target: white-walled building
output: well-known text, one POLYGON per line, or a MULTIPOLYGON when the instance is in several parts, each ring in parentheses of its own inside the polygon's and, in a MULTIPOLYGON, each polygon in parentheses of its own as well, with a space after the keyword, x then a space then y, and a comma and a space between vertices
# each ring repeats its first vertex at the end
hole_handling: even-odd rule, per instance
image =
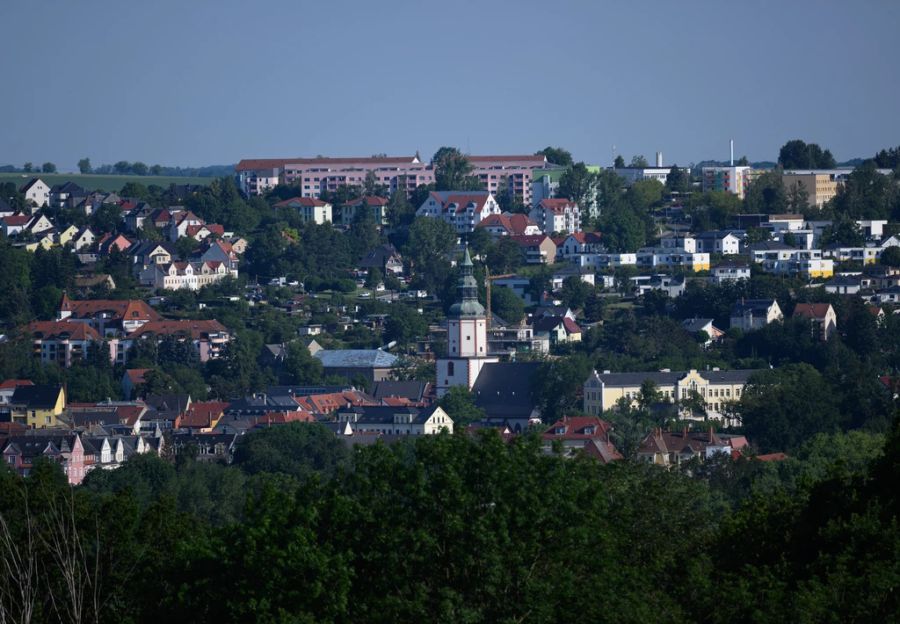
POLYGON ((461 274, 459 285, 460 300, 451 307, 448 313, 447 356, 436 360, 436 392, 440 399, 452 386, 464 386, 471 390, 483 366, 487 363, 498 362, 498 358, 490 356, 487 332, 487 320, 485 310, 478 300, 478 286, 473 274, 473 266, 467 247, 460 266, 461 274))
POLYGON ((543 199, 530 213, 531 219, 536 222, 545 234, 558 233, 571 234, 581 230, 581 212, 578 204, 567 199, 543 199))
POLYGON ((416 217, 440 218, 453 226, 458 233, 465 233, 472 232, 479 223, 490 215, 500 215, 502 212, 493 195, 486 191, 433 191, 416 212, 416 217))
POLYGON ((39 178, 34 177, 19 189, 27 201, 38 207, 45 207, 49 205, 50 195, 50 187, 39 178))

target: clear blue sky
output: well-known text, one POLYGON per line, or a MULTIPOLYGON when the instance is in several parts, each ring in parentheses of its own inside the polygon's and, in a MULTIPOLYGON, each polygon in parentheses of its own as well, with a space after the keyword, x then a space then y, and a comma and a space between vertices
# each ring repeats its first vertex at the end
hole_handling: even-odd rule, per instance
POLYGON ((775 159, 779 146, 792 137, 822 144, 842 160, 900 144, 900 3, 893 0, 850 2, 791 0, 602 2, 598 0, 528 0, 238 1, 4 0, 0 5, 0 67, 5 84, 0 102, 0 164, 53 161, 62 170, 72 170, 80 157, 89 156, 95 165, 123 159, 174 165, 228 164, 245 157, 320 155, 431 154, 441 145, 454 145, 474 153, 530 153, 549 144, 568 148, 577 159, 608 165, 614 144, 625 157, 662 151, 668 164, 728 157, 728 138, 752 160, 775 159))

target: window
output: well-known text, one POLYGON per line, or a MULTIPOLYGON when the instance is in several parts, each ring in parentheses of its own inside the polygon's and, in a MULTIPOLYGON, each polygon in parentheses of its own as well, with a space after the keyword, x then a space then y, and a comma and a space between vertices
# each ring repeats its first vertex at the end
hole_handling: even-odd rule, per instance
POLYGON ((455 363, 451 361, 452 362, 448 362, 447 367, 447 373, 450 377, 455 375, 455 363))

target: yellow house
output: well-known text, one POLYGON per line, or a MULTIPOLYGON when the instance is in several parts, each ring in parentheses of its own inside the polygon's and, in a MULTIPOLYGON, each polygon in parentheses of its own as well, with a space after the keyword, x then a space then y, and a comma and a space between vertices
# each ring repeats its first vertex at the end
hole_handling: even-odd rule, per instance
POLYGON ((18 386, 10 399, 8 407, 11 421, 23 424, 30 428, 45 428, 56 427, 60 425, 58 417, 66 410, 66 395, 65 390, 62 386, 50 385, 34 385, 30 386, 18 386))
POLYGON ((714 369, 706 371, 689 370, 672 372, 667 370, 630 373, 593 372, 583 386, 584 411, 589 414, 600 415, 605 411, 615 408, 621 399, 632 405, 637 405, 642 385, 648 381, 654 384, 662 402, 674 402, 688 399, 695 393, 699 395, 705 406, 708 418, 726 420, 728 404, 739 400, 748 380, 755 370, 737 370, 723 371, 714 369))
POLYGON ((25 245, 25 249, 30 252, 35 252, 40 246, 45 250, 51 249, 54 245, 54 241, 52 235, 48 234, 45 234, 36 241, 25 245))
POLYGON ((70 225, 59 233, 58 240, 59 244, 63 246, 70 242, 75 237, 79 230, 75 225, 70 225))

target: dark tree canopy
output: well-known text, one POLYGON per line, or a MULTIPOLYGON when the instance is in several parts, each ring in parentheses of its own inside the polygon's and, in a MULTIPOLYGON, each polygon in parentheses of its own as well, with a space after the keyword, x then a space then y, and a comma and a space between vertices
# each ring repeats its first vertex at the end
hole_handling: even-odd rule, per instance
POLYGON ((778 164, 785 169, 831 169, 836 167, 836 161, 828 149, 823 150, 818 144, 812 143, 808 144, 801 140, 795 139, 784 144, 779 151, 778 164))

